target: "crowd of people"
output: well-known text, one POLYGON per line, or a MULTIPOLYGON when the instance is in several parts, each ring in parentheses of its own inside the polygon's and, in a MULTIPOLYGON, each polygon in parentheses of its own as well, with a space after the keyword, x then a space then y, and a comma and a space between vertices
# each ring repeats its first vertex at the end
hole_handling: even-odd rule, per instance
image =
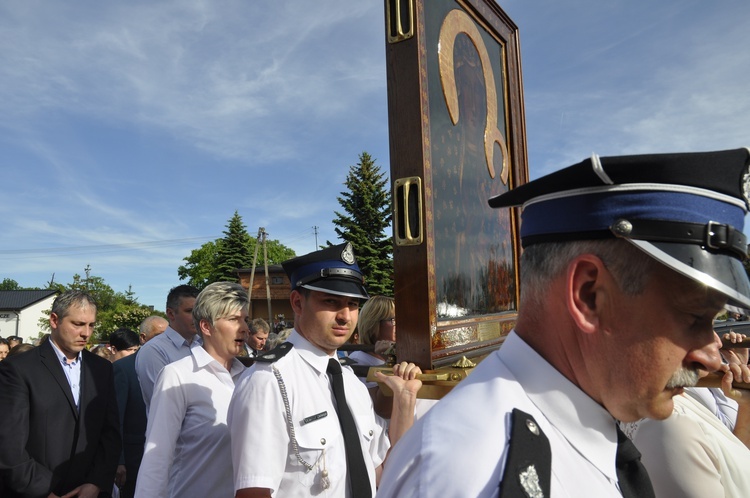
POLYGON ((739 229, 750 204, 750 150, 592 158, 490 199, 492 208, 522 206, 519 310, 514 331, 442 400, 420 407, 421 368, 399 358, 389 375, 377 371, 375 384, 357 376, 347 364, 381 365, 392 359, 397 338, 395 300, 369 294, 350 243, 333 246, 282 263, 290 281, 294 326, 280 331, 259 319, 248 319, 248 292, 236 283, 216 282, 200 291, 186 284, 173 288, 167 297, 166 318, 148 317, 137 332, 118 328, 100 354, 86 349, 96 321, 96 302, 85 292, 71 291, 59 295, 51 308, 49 338, 27 352, 5 357, 0 365, 0 426, 14 430, 0 431, 0 496, 17 497, 345 497, 534 497, 541 496, 654 497, 749 496, 750 396, 739 391, 735 382, 750 383, 746 336, 732 331, 718 338, 713 321, 725 308, 750 310, 750 282, 743 266, 748 242, 739 229), (356 335, 365 348, 346 357, 338 350, 356 335), (717 378, 715 387, 696 387, 701 378, 717 378))

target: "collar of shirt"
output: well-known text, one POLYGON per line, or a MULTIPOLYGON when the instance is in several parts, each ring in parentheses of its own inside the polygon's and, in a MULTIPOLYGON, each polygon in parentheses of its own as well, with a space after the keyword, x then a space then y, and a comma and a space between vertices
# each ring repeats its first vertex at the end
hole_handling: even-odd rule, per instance
MULTIPOLYGON (((207 368, 220 372, 227 373, 227 371, 221 363, 210 355, 202 346, 196 346, 190 349, 194 360, 196 367, 200 369, 207 368)), ((235 383, 238 379, 239 375, 244 371, 245 367, 237 358, 233 358, 232 364, 229 373, 235 383)))
POLYGON ((259 353, 259 352, 254 349, 245 343, 243 345, 248 356, 251 357, 257 357, 259 353))
POLYGON ((292 343, 296 352, 322 376, 327 376, 327 371, 328 363, 331 358, 337 358, 334 352, 333 356, 329 355, 311 343, 295 330, 290 335, 287 341, 292 343))
POLYGON ((583 455, 606 476, 611 480, 618 482, 615 465, 617 446, 616 421, 605 409, 565 377, 520 338, 516 333, 512 332, 507 338, 499 352, 505 364, 523 386, 529 398, 539 409, 553 426, 583 455))
POLYGON ((168 326, 163 334, 174 344, 175 348, 178 349, 184 345, 190 347, 192 347, 197 344, 199 345, 202 344, 202 340, 199 335, 196 334, 193 338, 193 340, 190 344, 175 330, 169 326, 168 326))
POLYGON ((68 360, 64 353, 62 352, 54 342, 51 340, 49 341, 53 348, 53 350, 61 363, 65 366, 74 366, 81 361, 82 357, 82 353, 80 350, 76 357, 72 362, 68 362, 68 360))

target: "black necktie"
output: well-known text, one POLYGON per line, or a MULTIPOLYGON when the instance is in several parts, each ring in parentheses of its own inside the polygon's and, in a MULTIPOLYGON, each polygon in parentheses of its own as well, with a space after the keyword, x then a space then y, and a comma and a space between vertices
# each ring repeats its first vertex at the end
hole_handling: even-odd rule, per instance
POLYGON ((336 400, 338 416, 344 439, 348 471, 351 488, 351 497, 356 498, 371 498, 371 488, 367 468, 364 461, 359 434, 352 414, 348 406, 344 390, 341 366, 336 358, 331 358, 329 362, 327 372, 331 380, 334 396, 336 400))
POLYGON ((617 475, 621 492, 624 498, 654 498, 655 494, 649 477, 647 471, 640 460, 641 454, 629 438, 617 427, 618 444, 616 456, 616 467, 617 475))

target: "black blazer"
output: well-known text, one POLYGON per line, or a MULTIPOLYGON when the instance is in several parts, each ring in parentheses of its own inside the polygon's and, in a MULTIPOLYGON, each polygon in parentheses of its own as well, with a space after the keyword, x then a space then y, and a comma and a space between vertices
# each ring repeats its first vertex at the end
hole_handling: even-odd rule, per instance
POLYGON ((144 453, 145 435, 147 424, 146 408, 135 368, 136 352, 113 363, 114 380, 121 424, 123 443, 123 452, 118 463, 125 465, 127 472, 127 481, 135 480, 144 453))
POLYGON ((32 350, 0 362, 0 446, 0 465, 5 481, 4 497, 46 497, 51 491, 60 496, 85 483, 96 484, 105 493, 111 492, 121 447, 120 429, 111 363, 105 359, 83 350, 81 373, 80 412, 76 407, 66 376, 51 344, 46 342, 32 350))

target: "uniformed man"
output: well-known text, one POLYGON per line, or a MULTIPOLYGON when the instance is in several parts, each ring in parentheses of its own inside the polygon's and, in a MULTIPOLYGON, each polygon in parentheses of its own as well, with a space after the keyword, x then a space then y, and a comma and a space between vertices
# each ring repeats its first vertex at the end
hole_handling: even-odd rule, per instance
POLYGON ((672 397, 697 380, 698 370, 714 371, 720 366, 714 350, 712 321, 727 303, 744 308, 750 307, 750 284, 742 264, 748 245, 741 230, 748 207, 750 153, 745 149, 716 152, 592 158, 490 199, 490 207, 523 206, 521 237, 525 250, 521 258, 521 296, 517 324, 501 348, 482 361, 475 371, 411 429, 392 453, 377 496, 442 497, 550 496, 555 497, 653 497, 653 490, 634 446, 616 427, 616 420, 663 419, 672 414, 672 397))
MULTIPOLYGON (((282 264, 290 279, 292 289, 290 301, 295 314, 294 329, 286 343, 258 357, 253 367, 244 373, 235 391, 229 411, 228 421, 232 438, 232 453, 237 497, 331 497, 366 498, 374 495, 379 468, 390 445, 375 419, 371 399, 365 387, 348 367, 341 367, 335 350, 349 339, 356 325, 360 300, 367 299, 363 276, 355 260, 351 243, 332 247, 287 261, 282 264)), ((414 377, 421 371, 412 364, 402 363, 395 368, 396 375, 382 379, 394 390, 394 406, 389 433, 392 444, 412 424, 417 391, 422 383, 414 377)))

